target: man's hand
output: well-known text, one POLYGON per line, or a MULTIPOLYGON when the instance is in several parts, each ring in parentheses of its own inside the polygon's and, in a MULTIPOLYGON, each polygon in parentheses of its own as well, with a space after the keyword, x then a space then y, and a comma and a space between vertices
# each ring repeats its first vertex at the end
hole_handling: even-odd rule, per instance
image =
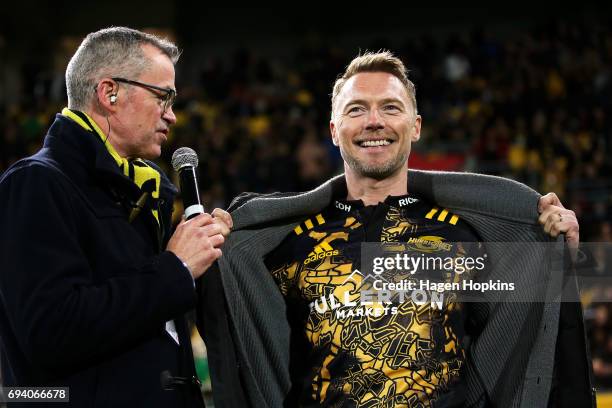
POLYGON ((569 246, 572 259, 575 259, 576 254, 579 242, 579 225, 574 211, 565 208, 560 201, 556 194, 551 192, 541 197, 538 204, 538 210, 540 214, 539 219, 539 223, 543 225, 544 231, 552 237, 557 237, 560 233, 565 233, 565 239, 569 246))
POLYGON ((186 264, 194 279, 199 278, 212 264, 216 260, 221 257, 222 253, 220 248, 225 240, 223 223, 215 222, 213 218, 210 214, 204 213, 187 221, 183 219, 170 239, 167 246, 167 250, 174 253, 180 260, 186 264))
POLYGON ((231 215, 227 212, 219 208, 215 208, 212 213, 214 223, 220 225, 222 229, 222 235, 227 238, 231 231, 233 227, 233 221, 231 215))

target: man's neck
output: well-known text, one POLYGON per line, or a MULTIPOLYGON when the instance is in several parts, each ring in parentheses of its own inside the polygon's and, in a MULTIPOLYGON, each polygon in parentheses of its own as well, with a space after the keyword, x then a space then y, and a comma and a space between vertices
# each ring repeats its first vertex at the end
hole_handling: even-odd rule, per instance
POLYGON ((93 119, 104 134, 105 140, 112 145, 112 146, 122 159, 128 157, 118 144, 116 138, 114 138, 112 134, 112 130, 108 121, 107 117, 98 113, 93 109, 88 109, 83 111, 93 119))
POLYGON ((380 180, 364 177, 356 174, 347 167, 345 175, 348 193, 347 199, 352 200, 361 200, 366 205, 374 205, 385 200, 388 195, 397 196, 405 195, 408 193, 407 182, 408 173, 406 168, 387 178, 380 180))

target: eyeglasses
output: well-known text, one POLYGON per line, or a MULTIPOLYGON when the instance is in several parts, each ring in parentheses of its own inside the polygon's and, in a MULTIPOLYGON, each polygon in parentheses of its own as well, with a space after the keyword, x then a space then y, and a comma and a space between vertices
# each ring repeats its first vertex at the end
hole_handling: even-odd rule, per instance
POLYGON ((110 78, 117 82, 125 83, 130 85, 139 86, 148 90, 154 94, 158 98, 163 109, 163 114, 172 107, 176 99, 177 93, 174 89, 168 88, 164 88, 153 85, 140 82, 119 77, 110 78))

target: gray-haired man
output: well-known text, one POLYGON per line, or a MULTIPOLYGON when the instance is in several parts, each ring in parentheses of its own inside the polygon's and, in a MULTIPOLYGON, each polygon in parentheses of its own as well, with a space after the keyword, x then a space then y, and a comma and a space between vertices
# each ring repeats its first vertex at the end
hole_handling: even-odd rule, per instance
MULTIPOLYGON (((189 334, 182 315, 195 305, 194 278, 201 276, 221 254, 220 248, 229 229, 222 218, 204 214, 185 222, 170 236, 170 216, 176 190, 163 173, 147 159, 158 158, 171 126, 177 121, 171 107, 176 96, 174 66, 180 54, 176 46, 165 40, 130 28, 116 27, 93 32, 86 37, 67 66, 68 107, 57 115, 45 138, 43 148, 33 156, 17 162, 0 178, 0 263, 0 331, 4 386, 69 387, 69 407, 199 407, 203 405, 190 348, 189 334)), ((46 393, 57 398, 66 394, 46 393)))

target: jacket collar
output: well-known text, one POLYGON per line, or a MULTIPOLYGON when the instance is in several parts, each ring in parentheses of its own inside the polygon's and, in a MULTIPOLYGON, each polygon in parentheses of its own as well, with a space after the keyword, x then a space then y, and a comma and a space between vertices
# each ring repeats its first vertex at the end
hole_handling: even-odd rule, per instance
MULTIPOLYGON (((525 185, 509 179, 493 176, 469 173, 409 170, 408 183, 410 193, 421 197, 430 202, 435 203, 461 215, 466 212, 475 213, 527 224, 535 224, 538 218, 537 205, 540 194, 525 185)), ((235 222, 234 229, 250 227, 285 218, 291 218, 318 212, 329 205, 339 190, 346 189, 346 181, 343 174, 331 179, 313 190, 295 195, 282 197, 274 197, 262 196, 254 198, 236 209, 232 214, 235 222)))
MULTIPOLYGON (((127 177, 121 171, 99 137, 63 115, 57 114, 55 120, 49 129, 44 141, 43 147, 51 150, 55 156, 59 156, 63 168, 70 173, 73 179, 83 181, 88 177, 94 177, 99 179, 103 182, 114 186, 118 186, 137 198, 140 194, 139 188, 127 177)), ((167 178, 162 175, 160 189, 160 197, 172 197, 179 191, 167 178)), ((161 172, 154 164, 148 162, 152 167, 161 172)))
POLYGON ((110 182, 119 184, 131 190, 137 187, 129 179, 122 174, 116 163, 101 141, 98 136, 86 130, 80 125, 61 114, 57 114, 55 120, 49 129, 44 141, 43 147, 51 150, 55 155, 59 155, 63 168, 69 171, 75 179, 83 180, 87 175, 81 172, 86 172, 110 182))

